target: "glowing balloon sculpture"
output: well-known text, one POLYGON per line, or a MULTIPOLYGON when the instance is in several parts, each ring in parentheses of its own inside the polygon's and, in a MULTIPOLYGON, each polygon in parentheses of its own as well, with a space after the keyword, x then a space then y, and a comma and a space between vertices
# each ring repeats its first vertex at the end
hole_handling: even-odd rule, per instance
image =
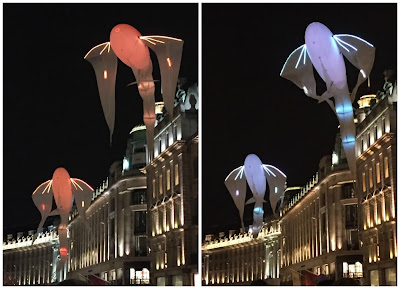
POLYGON ((33 237, 32 243, 35 241, 38 235, 42 230, 43 225, 48 216, 60 215, 61 220, 58 229, 60 248, 60 253, 61 259, 57 267, 57 271, 61 270, 67 260, 68 252, 68 247, 67 230, 69 213, 72 207, 73 197, 75 198, 75 202, 79 213, 83 220, 86 220, 85 213, 90 204, 93 194, 93 189, 86 183, 82 180, 70 177, 67 171, 63 168, 58 168, 54 171, 52 179, 47 181, 42 184, 33 192, 32 197, 34 203, 41 213, 42 218, 36 233, 33 237), (51 211, 53 195, 58 209, 51 211))
POLYGON ((238 167, 229 174, 225 180, 225 184, 235 203, 240 215, 242 228, 244 232, 243 216, 245 203, 246 191, 246 179, 249 187, 253 194, 253 197, 248 200, 245 204, 255 203, 253 211, 253 223, 252 230, 254 235, 258 235, 258 232, 262 229, 264 211, 263 209, 264 197, 266 189, 266 184, 268 181, 269 191, 269 198, 274 215, 278 201, 283 198, 286 187, 286 175, 274 166, 262 164, 261 160, 254 154, 250 154, 246 158, 243 166, 238 167))
MULTIPOLYGON (((171 119, 173 114, 175 93, 180 67, 183 45, 183 40, 164 36, 142 36, 138 30, 131 26, 126 24, 119 24, 112 29, 110 36, 110 41, 105 48, 99 53, 102 54, 106 48, 108 53, 111 47, 116 56, 124 63, 131 68, 135 76, 139 92, 143 100, 144 115, 143 117, 146 127, 148 151, 153 157, 154 143, 155 109, 155 89, 154 80, 152 74, 153 68, 148 47, 150 47, 155 53, 159 62, 161 77, 161 89, 162 95, 166 109, 171 119)), ((100 80, 106 65, 107 61, 102 61, 102 63, 96 71, 96 75, 100 75, 100 80)), ((106 84, 112 86, 108 90, 112 88, 114 94, 115 88, 115 79, 112 85, 111 80, 106 84)), ((114 117, 115 105, 105 109, 113 110, 112 117, 114 117)), ((104 93, 108 97, 116 98, 110 92, 104 93)), ((100 88, 99 77, 98 78, 99 89, 105 90, 105 88, 100 88)), ((109 125, 111 134, 112 133, 110 125, 109 125)), ((116 68, 112 72, 116 72, 116 68)))
POLYGON ((345 34, 333 35, 331 31, 324 25, 315 21, 307 27, 305 34, 305 44, 294 50, 286 61, 280 75, 285 78, 291 81, 304 91, 307 96, 317 99, 320 102, 326 101, 337 115, 340 125, 340 131, 342 139, 342 144, 344 149, 351 173, 355 178, 356 172, 355 139, 355 130, 353 110, 352 104, 354 100, 358 87, 368 78, 373 66, 375 55, 375 49, 372 44, 356 36, 345 34), (360 70, 357 83, 350 95, 347 83, 346 70, 343 57, 344 56, 356 67, 360 70), (328 90, 320 96, 316 94, 316 84, 313 72, 313 66, 321 77, 325 82, 328 90), (329 98, 334 97, 334 103, 329 98))
POLYGON ((110 131, 110 144, 112 141, 112 137, 114 128, 115 116, 115 86, 117 67, 118 60, 111 47, 109 41, 98 45, 94 47, 88 52, 84 58, 91 63, 95 71, 98 87, 101 102, 106 121, 110 131))

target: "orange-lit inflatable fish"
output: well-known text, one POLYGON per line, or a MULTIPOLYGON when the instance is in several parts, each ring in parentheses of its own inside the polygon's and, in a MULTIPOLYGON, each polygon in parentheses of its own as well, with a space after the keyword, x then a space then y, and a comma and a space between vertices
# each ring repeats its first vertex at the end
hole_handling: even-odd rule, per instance
POLYGON ((43 225, 48 216, 60 215, 61 220, 58 229, 60 248, 60 253, 61 259, 57 267, 58 272, 64 265, 67 259, 68 253, 68 243, 67 234, 68 218, 73 202, 73 197, 75 198, 75 202, 79 213, 85 221, 85 212, 89 206, 93 195, 93 189, 86 183, 82 180, 70 177, 66 169, 62 168, 58 168, 54 171, 52 179, 47 181, 42 184, 33 192, 32 197, 34 203, 41 213, 42 219, 39 225, 36 233, 33 237, 32 245, 39 233, 42 229, 43 225), (53 195, 58 209, 51 211, 53 195))
POLYGON ((117 57, 125 64, 131 68, 137 81, 131 84, 137 84, 139 93, 143 100, 143 104, 144 112, 143 119, 146 126, 148 151, 151 156, 153 156, 154 129, 155 123, 155 89, 154 80, 152 75, 153 69, 153 65, 150 56, 149 47, 154 51, 157 57, 160 69, 161 77, 161 90, 164 103, 171 120, 173 115, 175 92, 180 68, 183 46, 183 40, 165 36, 142 36, 138 30, 127 24, 118 24, 112 30, 110 34, 110 42, 105 42, 94 47, 86 54, 85 59, 92 63, 95 70, 101 100, 103 109, 110 132, 110 138, 114 130, 115 108, 115 79, 117 67, 117 57))

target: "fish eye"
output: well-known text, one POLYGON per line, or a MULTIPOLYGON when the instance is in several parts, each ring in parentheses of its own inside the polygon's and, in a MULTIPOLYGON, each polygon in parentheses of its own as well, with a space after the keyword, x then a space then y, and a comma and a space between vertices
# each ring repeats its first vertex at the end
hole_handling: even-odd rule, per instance
POLYGON ((115 31, 118 32, 120 31, 120 28, 116 28, 115 31))

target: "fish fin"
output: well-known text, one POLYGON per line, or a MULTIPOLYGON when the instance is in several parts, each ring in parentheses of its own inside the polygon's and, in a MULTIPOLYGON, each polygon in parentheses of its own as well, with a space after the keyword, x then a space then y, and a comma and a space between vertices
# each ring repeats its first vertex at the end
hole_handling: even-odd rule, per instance
POLYGON ((255 203, 255 198, 253 197, 249 199, 245 204, 246 205, 253 203, 255 203))
MULTIPOLYGON (((126 85, 127 86, 137 85, 139 83, 136 81, 134 82, 132 82, 126 85)), ((158 82, 161 80, 152 80, 152 82, 158 82)))
POLYGON ((356 36, 351 35, 347 34, 340 34, 334 35, 334 39, 335 39, 338 45, 339 50, 346 59, 360 71, 357 82, 351 94, 351 100, 354 101, 358 88, 364 81, 368 79, 374 63, 375 56, 375 52, 376 48, 371 44, 364 40, 356 36))
POLYGON ((35 190, 32 195, 33 196, 41 194, 48 193, 53 194, 52 184, 52 180, 49 180, 43 183, 35 189, 35 190))
POLYGON ((51 212, 50 212, 49 216, 61 215, 60 214, 60 213, 58 209, 55 209, 51 212))
POLYGON ((181 39, 164 36, 141 36, 140 38, 144 41, 145 45, 152 49, 155 53, 157 57, 160 69, 161 80, 161 86, 162 96, 166 110, 172 120, 174 106, 175 92, 179 74, 182 55, 184 41, 181 39))
POLYGON ((303 89, 305 94, 310 97, 315 98, 316 94, 316 84, 313 70, 313 66, 310 58, 308 54, 306 45, 304 44, 296 49, 290 54, 285 63, 281 71, 280 76, 289 80, 293 82, 297 86, 301 89, 303 89))

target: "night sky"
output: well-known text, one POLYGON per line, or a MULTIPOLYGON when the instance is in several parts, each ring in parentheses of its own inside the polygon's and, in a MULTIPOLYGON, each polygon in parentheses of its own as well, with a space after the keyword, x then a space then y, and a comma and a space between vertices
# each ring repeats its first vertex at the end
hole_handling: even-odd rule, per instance
MULTIPOLYGON (((322 22, 335 34, 350 34, 358 36, 373 44, 376 48, 375 62, 371 75, 371 86, 369 90, 366 82, 359 88, 358 97, 369 92, 374 93, 384 85, 383 73, 384 69, 396 69, 397 58, 397 9, 396 4, 254 4, 209 5, 202 7, 202 96, 202 186, 203 234, 216 233, 221 230, 236 229, 240 227, 240 220, 238 212, 224 184, 225 177, 234 169, 242 165, 246 156, 251 153, 257 154, 264 163, 273 165, 281 169, 287 176, 287 186, 303 185, 310 180, 317 170, 320 158, 333 151, 335 135, 338 131, 338 121, 334 113, 326 103, 319 104, 291 82, 278 76, 287 58, 293 50, 304 44, 304 35, 306 27, 313 22, 322 22)), ((358 70, 345 60, 350 91, 355 86, 358 70)), ((245 212, 245 226, 252 223, 252 205, 248 205, 245 212)), ((317 91, 320 96, 326 89, 325 85, 317 75, 317 91)))
MULTIPOLYGON (((109 144, 109 131, 103 113, 97 88, 96 78, 91 64, 82 58, 94 46, 109 40, 109 33, 114 26, 120 23, 130 24, 140 31, 142 35, 164 35, 184 39, 184 44, 180 75, 196 81, 198 77, 198 4, 3 4, 3 85, 3 217, 4 233, 37 228, 41 215, 32 202, 31 196, 36 187, 51 178, 56 167, 63 167, 67 169, 71 177, 83 179, 95 188, 108 176, 109 165, 116 160, 122 160, 130 130, 135 126, 142 123, 143 112, 142 101, 137 91, 137 86, 125 86, 134 80, 134 76, 130 68, 119 60, 116 84, 116 118, 112 148, 109 144)), ((153 61, 154 79, 161 79, 155 54, 151 52, 153 61)), ((156 82, 156 100, 160 102, 160 83, 156 82)))

